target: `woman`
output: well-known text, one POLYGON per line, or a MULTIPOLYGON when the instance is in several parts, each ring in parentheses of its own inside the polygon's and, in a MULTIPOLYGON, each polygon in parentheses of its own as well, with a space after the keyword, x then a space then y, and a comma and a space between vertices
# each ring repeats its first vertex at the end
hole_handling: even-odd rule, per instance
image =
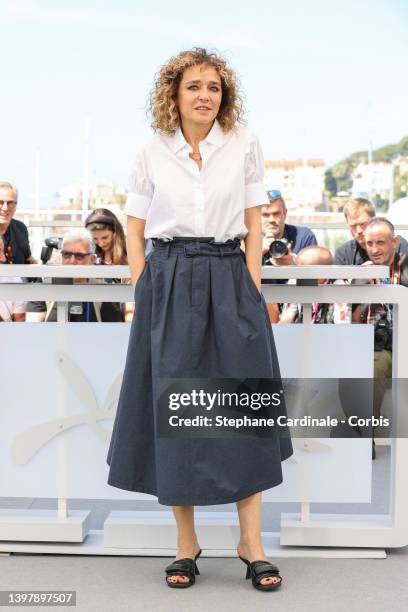
MULTIPOLYGON (((97 208, 89 215, 85 221, 85 228, 91 232, 94 240, 97 259, 97 264, 112 265, 127 265, 127 251, 125 234, 122 225, 116 215, 108 209, 102 208, 97 208)), ((126 302, 123 306, 123 316, 125 322, 131 322, 134 310, 134 304, 126 302)), ((112 278, 110 282, 120 282, 112 278)), ((126 278, 121 281, 125 282, 126 278)))
POLYGON ((125 233, 121 224, 115 214, 108 209, 102 208, 97 208, 87 218, 85 222, 85 227, 92 233, 96 248, 97 263, 120 265, 127 265, 127 253, 125 233))
POLYGON ((208 378, 275 378, 280 376, 275 346, 264 299, 260 292, 261 268, 261 206, 268 201, 263 184, 263 158, 257 139, 247 129, 236 127, 242 120, 242 105, 237 89, 235 75, 222 58, 195 47, 171 59, 159 72, 150 99, 155 136, 142 147, 137 156, 125 211, 128 216, 128 253, 136 304, 122 386, 107 461, 110 466, 108 483, 119 488, 157 495, 159 503, 172 506, 178 529, 178 551, 175 562, 166 567, 166 580, 169 587, 185 588, 193 585, 198 571, 195 561, 201 552, 194 528, 194 506, 237 502, 241 534, 237 550, 255 587, 265 591, 277 588, 281 583, 278 569, 267 561, 261 540, 261 492, 282 482, 281 462, 293 453, 291 438, 187 438, 158 436, 156 431, 159 379, 208 378), (153 238, 154 249, 145 263, 144 242, 146 238, 153 238), (245 239, 245 254, 240 248, 240 239, 245 239))

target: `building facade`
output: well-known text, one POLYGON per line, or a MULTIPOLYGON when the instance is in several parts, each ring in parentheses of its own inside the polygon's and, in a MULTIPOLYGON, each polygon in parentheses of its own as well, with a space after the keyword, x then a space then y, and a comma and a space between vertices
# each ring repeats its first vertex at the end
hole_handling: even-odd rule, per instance
POLYGON ((265 163, 265 184, 268 189, 277 189, 281 191, 289 208, 297 208, 301 207, 314 209, 322 203, 323 199, 324 183, 325 163, 323 159, 308 159, 307 158, 294 160, 267 160, 265 163))

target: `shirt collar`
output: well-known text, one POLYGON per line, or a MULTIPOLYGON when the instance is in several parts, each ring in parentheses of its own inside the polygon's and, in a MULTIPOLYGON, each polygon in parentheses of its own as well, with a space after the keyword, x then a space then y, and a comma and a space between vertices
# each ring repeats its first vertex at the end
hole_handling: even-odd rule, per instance
POLYGON ((221 127, 217 119, 214 122, 213 126, 204 141, 217 146, 217 147, 221 147, 225 141, 226 136, 221 127))
MULTIPOLYGON (((216 146, 221 147, 225 140, 225 135, 217 119, 215 119, 214 123, 210 131, 207 136, 202 142, 207 142, 216 146)), ((180 126, 179 126, 176 131, 172 137, 172 147, 174 152, 176 153, 185 147, 192 148, 186 141, 180 126)))

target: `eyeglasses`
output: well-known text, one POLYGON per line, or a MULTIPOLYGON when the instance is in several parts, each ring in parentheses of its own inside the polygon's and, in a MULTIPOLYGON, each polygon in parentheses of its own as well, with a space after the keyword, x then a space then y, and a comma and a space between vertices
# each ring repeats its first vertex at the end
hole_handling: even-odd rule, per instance
POLYGON ((280 191, 278 190, 270 190, 266 192, 268 193, 267 194, 269 198, 270 199, 277 199, 282 197, 282 195, 280 191))
POLYGON ((82 261, 87 257, 93 253, 72 252, 72 251, 61 250, 61 255, 63 259, 69 259, 72 257, 79 261, 82 261))
POLYGON ((7 209, 11 209, 16 206, 17 202, 17 201, 12 200, 8 201, 6 200, 0 200, 0 208, 1 208, 5 205, 7 209))

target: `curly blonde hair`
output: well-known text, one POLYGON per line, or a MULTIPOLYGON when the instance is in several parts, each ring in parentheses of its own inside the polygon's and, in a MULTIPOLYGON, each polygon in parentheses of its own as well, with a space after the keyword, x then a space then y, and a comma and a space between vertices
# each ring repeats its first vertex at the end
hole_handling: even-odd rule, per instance
POLYGON ((155 76, 154 84, 149 96, 147 112, 152 116, 151 126, 154 132, 159 132, 165 134, 173 134, 180 125, 180 118, 176 103, 178 88, 185 70, 190 67, 200 64, 206 64, 215 68, 221 78, 222 99, 217 119, 224 132, 228 132, 239 123, 245 124, 243 117, 244 111, 243 101, 239 89, 238 79, 235 73, 227 64, 225 60, 214 52, 210 52, 203 48, 195 47, 189 50, 180 52, 177 56, 172 57, 159 71, 155 76))

